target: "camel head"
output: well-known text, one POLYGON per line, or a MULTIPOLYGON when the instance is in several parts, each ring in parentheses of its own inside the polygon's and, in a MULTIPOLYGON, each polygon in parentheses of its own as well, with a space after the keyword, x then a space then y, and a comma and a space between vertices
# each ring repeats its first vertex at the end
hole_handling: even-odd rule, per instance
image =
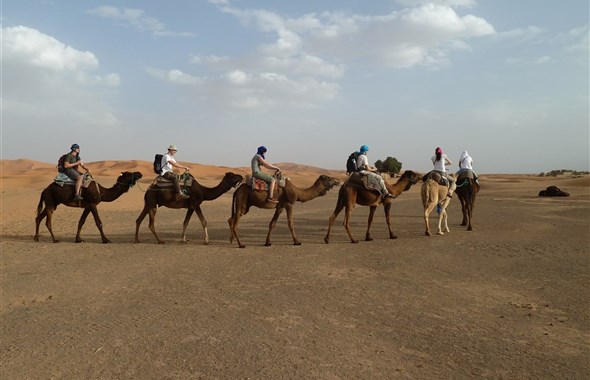
POLYGON ((317 184, 321 186, 320 195, 322 196, 326 194, 329 190, 336 186, 340 184, 340 180, 336 178, 325 175, 320 175, 316 181, 316 185, 317 184))
POLYGON ((137 181, 142 178, 142 174, 139 172, 122 172, 120 176, 118 178, 116 183, 130 187, 131 187, 136 184, 137 181))
POLYGON ((222 180, 222 182, 224 182, 235 188, 236 187, 242 183, 243 179, 242 175, 231 173, 233 172, 226 172, 222 180))
POLYGON ((422 177, 421 175, 410 170, 406 170, 400 178, 398 182, 403 180, 406 179, 409 181, 404 190, 402 191, 406 191, 410 189, 412 185, 413 185, 420 181, 422 177))

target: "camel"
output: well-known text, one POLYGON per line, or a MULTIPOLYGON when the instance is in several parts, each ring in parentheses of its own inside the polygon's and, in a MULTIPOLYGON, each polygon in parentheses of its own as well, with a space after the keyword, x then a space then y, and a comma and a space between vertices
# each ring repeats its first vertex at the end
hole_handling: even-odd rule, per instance
MULTIPOLYGON (((448 196, 449 192, 455 191, 456 183, 454 180, 449 191, 449 186, 440 185, 437 180, 430 177, 424 181, 421 190, 422 201, 424 209, 424 218, 426 227, 425 236, 431 236, 429 225, 429 215, 436 206, 439 215, 438 220, 438 235, 444 235, 441 223, 444 223, 444 232, 450 232, 447 221, 447 214, 446 209, 452 198, 448 196)), ((454 175, 450 174, 447 176, 451 177, 454 175)))
POLYGON ((296 201, 303 202, 309 201, 319 196, 323 196, 331 189, 340 183, 338 179, 324 175, 320 175, 316 180, 311 187, 303 189, 295 186, 290 179, 285 179, 285 187, 276 189, 275 196, 278 200, 278 204, 267 201, 268 195, 268 191, 253 191, 248 185, 243 184, 234 192, 232 204, 232 214, 228 221, 231 233, 230 240, 231 244, 235 238, 240 248, 246 247, 241 242, 238 236, 237 227, 239 219, 248 212, 251 206, 266 209, 275 209, 275 212, 270 222, 267 236, 265 246, 271 246, 271 233, 282 211, 286 209, 288 224, 293 239, 294 245, 302 245, 296 236, 294 229, 293 216, 293 207, 296 201))
POLYGON ((143 175, 139 172, 122 172, 118 178, 114 186, 110 188, 105 188, 93 180, 86 188, 82 188, 82 194, 83 200, 74 200, 75 190, 74 183, 70 184, 66 184, 62 186, 54 182, 44 189, 41 195, 39 203, 37 207, 36 228, 34 239, 37 243, 39 240, 39 227, 42 220, 46 218, 46 225, 50 233, 54 243, 60 242, 54 235, 52 228, 52 215, 59 204, 63 204, 69 207, 79 207, 84 209, 79 221, 75 242, 78 243, 83 242, 80 236, 81 230, 90 212, 92 214, 102 238, 102 243, 110 243, 110 240, 104 234, 101 221, 98 213, 97 206, 100 202, 112 202, 128 191, 143 175))
MULTIPOLYGON (((382 203, 384 207, 385 217, 388 228, 390 240, 398 237, 393 234, 390 219, 390 211, 393 198, 387 198, 382 201, 380 191, 367 189, 362 182, 362 176, 358 173, 353 173, 340 189, 336 206, 334 211, 329 220, 328 230, 324 240, 326 244, 329 243, 331 229, 334 222, 340 212, 345 208, 344 226, 352 243, 359 243, 353 236, 350 229, 350 218, 352 210, 356 204, 370 207, 367 230, 366 232, 365 241, 369 241, 373 240, 370 231, 375 211, 378 205, 382 203)), ((421 179, 421 175, 407 169, 395 184, 390 184, 386 182, 387 189, 395 198, 403 192, 408 190, 421 179)))
POLYGON ((472 171, 467 171, 464 175, 460 174, 458 178, 455 192, 458 196, 461 205, 463 217, 461 226, 467 226, 467 231, 472 231, 472 217, 476 196, 480 188, 479 184, 474 180, 472 175, 468 175, 472 171))
POLYGON ((204 240, 205 244, 211 244, 208 233, 207 223, 200 206, 203 201, 210 201, 216 199, 231 189, 239 185, 243 179, 242 175, 227 172, 217 186, 210 188, 201 185, 190 174, 186 174, 192 181, 191 185, 187 188, 189 199, 182 199, 177 196, 173 187, 161 188, 152 185, 148 188, 144 197, 144 207, 136 222, 135 242, 139 244, 139 228, 145 216, 149 214, 149 227, 156 239, 158 244, 164 244, 157 234, 155 228, 155 218, 158 206, 164 206, 170 208, 178 209, 187 208, 187 212, 183 223, 182 242, 187 244, 186 234, 186 230, 192 215, 194 211, 200 219, 204 233, 204 240))

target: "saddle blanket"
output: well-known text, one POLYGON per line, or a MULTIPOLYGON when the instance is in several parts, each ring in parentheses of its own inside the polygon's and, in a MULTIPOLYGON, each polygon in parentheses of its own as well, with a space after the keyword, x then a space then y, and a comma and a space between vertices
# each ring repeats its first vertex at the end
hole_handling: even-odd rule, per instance
POLYGON ((457 172, 457 181, 459 181, 467 178, 472 179, 476 179, 475 173, 471 170, 467 169, 463 169, 463 170, 457 172))
MULTIPOLYGON (((257 191, 268 191, 269 185, 264 181, 254 177, 248 174, 246 177, 245 182, 252 190, 257 191)), ((276 178, 275 185, 275 191, 279 187, 284 187, 286 183, 286 178, 282 177, 276 178)))
MULTIPOLYGON (((58 185, 62 187, 65 185, 75 185, 76 181, 73 180, 64 173, 58 173, 58 175, 54 178, 54 182, 58 185)), ((93 180, 92 176, 90 174, 86 173, 83 176, 82 188, 87 188, 93 180)))
MULTIPOLYGON (((160 176, 158 176, 153 182, 151 186, 154 187, 158 187, 162 188, 173 187, 174 185, 173 181, 167 179, 160 176)), ((185 179, 181 178, 180 180, 180 184, 181 188, 190 187, 191 187, 193 179, 193 178, 194 177, 190 176, 189 177, 185 179)))
POLYGON ((432 171, 428 173, 423 177, 423 182, 425 182, 429 180, 427 179, 431 179, 439 184, 439 185, 444 186, 449 186, 449 180, 445 177, 439 172, 435 171, 432 171))
POLYGON ((362 177, 361 177, 364 187, 368 189, 373 190, 381 191, 381 185, 379 180, 378 175, 372 175, 368 174, 370 175, 362 175, 362 177))

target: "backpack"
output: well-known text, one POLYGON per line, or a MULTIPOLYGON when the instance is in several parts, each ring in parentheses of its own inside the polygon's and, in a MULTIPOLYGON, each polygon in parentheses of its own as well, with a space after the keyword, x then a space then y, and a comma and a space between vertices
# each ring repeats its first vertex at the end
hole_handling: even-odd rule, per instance
POLYGON ((357 163, 357 159, 359 155, 359 152, 355 151, 356 152, 351 153, 348 158, 346 164, 346 170, 347 174, 351 174, 358 171, 357 163))
POLYGON ((161 154, 156 154, 154 159, 153 166, 154 172, 157 174, 161 174, 162 172, 162 161, 163 155, 161 154))
POLYGON ((64 164, 67 154, 63 154, 58 160, 58 162, 56 166, 58 170, 59 173, 63 173, 65 172, 65 168, 64 164))

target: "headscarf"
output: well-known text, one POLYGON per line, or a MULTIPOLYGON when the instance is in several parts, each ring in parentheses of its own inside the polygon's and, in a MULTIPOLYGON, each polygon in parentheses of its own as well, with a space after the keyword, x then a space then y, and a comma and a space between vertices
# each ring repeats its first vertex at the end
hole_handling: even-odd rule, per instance
POLYGON ((257 154, 261 156, 263 158, 265 158, 265 153, 267 152, 267 148, 265 146, 261 146, 257 148, 257 154))

